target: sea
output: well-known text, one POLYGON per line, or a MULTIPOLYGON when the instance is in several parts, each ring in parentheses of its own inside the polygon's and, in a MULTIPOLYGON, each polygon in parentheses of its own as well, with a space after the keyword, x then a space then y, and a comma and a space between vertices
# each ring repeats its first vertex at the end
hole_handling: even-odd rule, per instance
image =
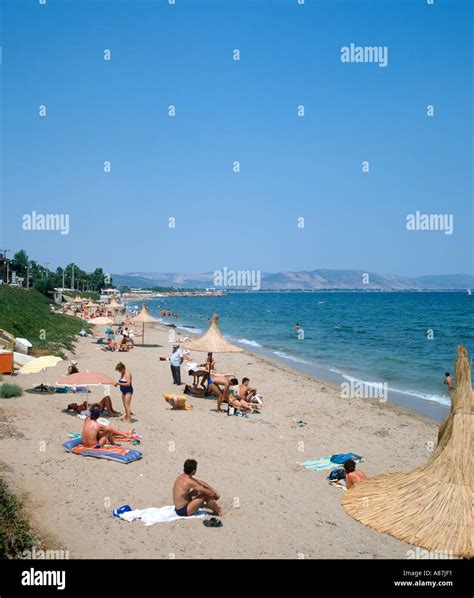
POLYGON ((167 324, 175 324, 182 337, 188 332, 202 335, 208 328, 208 320, 217 312, 222 333, 233 343, 284 363, 324 381, 340 384, 341 388, 364 389, 384 386, 387 390, 383 398, 441 421, 448 414, 450 403, 449 392, 443 382, 445 370, 453 375, 457 344, 465 344, 471 356, 474 349, 474 296, 465 292, 234 292, 218 297, 161 297, 148 301, 149 312, 167 324), (162 317, 159 312, 166 308, 177 314, 178 318, 162 317))

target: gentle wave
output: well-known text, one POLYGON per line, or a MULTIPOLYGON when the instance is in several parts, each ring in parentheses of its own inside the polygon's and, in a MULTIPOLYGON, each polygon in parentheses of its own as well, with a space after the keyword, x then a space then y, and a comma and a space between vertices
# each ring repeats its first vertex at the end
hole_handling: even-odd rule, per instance
POLYGON ((177 329, 184 330, 191 333, 200 334, 204 331, 203 330, 199 328, 191 328, 184 326, 177 326, 177 329))
MULTIPOLYGON (((451 404, 450 400, 445 397, 437 395, 422 393, 418 391, 412 390, 403 390, 387 386, 387 391, 395 392, 409 396, 413 396, 421 399, 436 402, 445 405, 450 406, 451 404)), ((342 376, 344 379, 362 384, 366 386, 373 387, 379 386, 384 381, 378 381, 378 382, 362 380, 349 375, 343 374, 342 376)))
POLYGON ((237 342, 247 345, 255 347, 262 347, 262 345, 257 342, 253 340, 250 340, 243 338, 239 339, 237 339, 237 342))
POLYGON ((288 354, 284 352, 280 351, 276 351, 272 352, 279 357, 292 361, 299 363, 308 364, 310 365, 310 362, 307 361, 288 354))

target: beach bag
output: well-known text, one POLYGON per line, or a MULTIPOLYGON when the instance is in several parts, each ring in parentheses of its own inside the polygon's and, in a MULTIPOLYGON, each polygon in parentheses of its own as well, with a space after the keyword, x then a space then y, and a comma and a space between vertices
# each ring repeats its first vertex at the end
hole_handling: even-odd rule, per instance
POLYGON ((329 474, 326 479, 330 481, 338 481, 344 479, 345 479, 345 470, 342 468, 336 468, 338 469, 333 469, 329 474))

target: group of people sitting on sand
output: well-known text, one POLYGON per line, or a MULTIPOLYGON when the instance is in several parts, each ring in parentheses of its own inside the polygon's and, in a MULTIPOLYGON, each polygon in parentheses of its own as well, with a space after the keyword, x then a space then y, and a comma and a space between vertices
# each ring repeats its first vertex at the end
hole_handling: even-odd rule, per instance
POLYGON ((205 363, 198 366, 201 369, 189 369, 188 372, 193 378, 193 389, 201 388, 207 396, 214 395, 217 400, 217 412, 223 413, 222 404, 226 403, 230 406, 246 412, 250 412, 259 413, 263 402, 257 394, 257 389, 251 387, 249 378, 245 377, 239 382, 237 378, 232 374, 220 373, 216 371, 216 363, 213 358, 213 354, 209 352, 205 363))
POLYGON ((118 342, 115 340, 116 336, 115 332, 109 327, 106 329, 105 333, 107 338, 106 343, 102 350, 107 351, 112 351, 127 352, 131 350, 134 346, 133 336, 128 327, 129 326, 120 326, 117 330, 117 335, 121 335, 121 340, 118 342))
MULTIPOLYGON (((84 446, 89 447, 93 447, 100 443, 105 444, 116 444, 112 441, 108 442, 113 436, 127 439, 134 434, 134 430, 127 432, 120 431, 111 426, 97 422, 98 418, 106 414, 109 417, 119 417, 121 414, 113 408, 112 401, 110 395, 106 395, 98 402, 89 405, 87 400, 80 404, 76 403, 70 403, 67 408, 67 411, 73 411, 79 415, 86 414, 82 436, 84 446), (93 431, 97 432, 94 438, 93 431)), ((115 370, 119 373, 120 377, 118 381, 114 383, 114 386, 120 388, 125 414, 121 421, 130 425, 132 415, 131 406, 131 402, 133 395, 132 374, 121 361, 116 366, 115 370)), ((79 372, 76 361, 72 361, 66 372, 70 375, 79 372)))

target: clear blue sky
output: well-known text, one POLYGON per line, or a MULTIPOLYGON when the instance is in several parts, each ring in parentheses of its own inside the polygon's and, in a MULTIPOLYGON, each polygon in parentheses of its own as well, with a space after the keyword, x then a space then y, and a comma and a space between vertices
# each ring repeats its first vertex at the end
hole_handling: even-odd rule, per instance
POLYGON ((325 268, 350 268, 405 275, 472 272, 472 6, 468 0, 436 0, 432 7, 423 0, 307 0, 303 7, 294 0, 177 0, 173 7, 165 0, 48 0, 44 7, 36 0, 3 0, 3 207, 0 246, 16 250, 24 247, 34 259, 56 266, 74 261, 87 270, 101 265, 107 271, 203 272, 225 267, 271 271, 325 268), (416 212, 454 214, 454 235, 437 232, 408 232, 405 227, 406 214, 416 212), (340 48, 350 44, 388 46, 388 66, 340 63, 340 48), (22 216, 33 211, 44 214, 55 213, 70 215, 70 234, 22 230, 22 216), (435 118, 426 117, 427 104, 435 105, 435 118), (361 161, 370 160, 370 174, 362 173, 361 161), (112 173, 103 173, 104 160, 112 161, 112 173), (241 173, 232 173, 233 160, 241 161, 241 173), (297 105, 304 104, 306 117, 297 118, 297 105), (168 105, 176 105, 177 117, 168 117, 168 105), (112 50, 112 61, 102 60, 105 48, 112 50), (38 117, 38 106, 47 106, 47 117, 38 117), (176 229, 168 229, 168 217, 176 217, 176 229), (231 59, 235 47, 241 51, 241 61, 231 59), (297 228, 297 217, 305 217, 305 229, 297 228))

